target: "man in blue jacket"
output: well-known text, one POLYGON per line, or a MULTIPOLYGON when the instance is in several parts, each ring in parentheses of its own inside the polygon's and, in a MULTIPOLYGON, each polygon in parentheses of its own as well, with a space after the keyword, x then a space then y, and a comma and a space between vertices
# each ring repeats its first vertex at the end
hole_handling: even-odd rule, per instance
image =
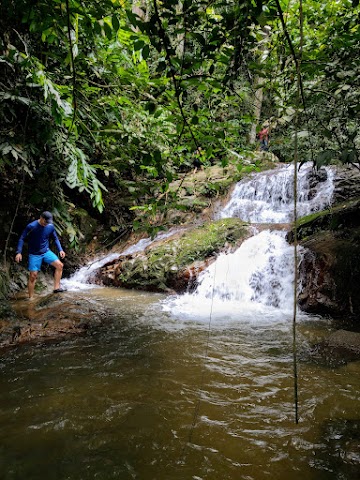
POLYGON ((52 214, 45 210, 40 216, 40 218, 28 224, 19 238, 15 259, 16 262, 21 262, 22 258, 22 251, 25 239, 28 241, 29 263, 29 272, 28 289, 29 299, 33 298, 36 279, 41 268, 42 262, 52 265, 55 269, 54 276, 54 293, 60 293, 66 291, 60 285, 60 281, 62 276, 63 264, 59 259, 49 248, 49 241, 51 237, 54 240, 59 253, 60 258, 63 259, 66 255, 62 248, 54 227, 52 214))

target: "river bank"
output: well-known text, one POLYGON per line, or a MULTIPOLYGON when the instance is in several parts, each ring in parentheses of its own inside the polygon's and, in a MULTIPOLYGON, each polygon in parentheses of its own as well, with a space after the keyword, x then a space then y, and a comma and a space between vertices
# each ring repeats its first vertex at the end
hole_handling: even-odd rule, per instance
MULTIPOLYGON (((292 252, 285 262, 289 268, 274 266, 270 252, 278 242, 275 232, 289 232, 292 212, 292 165, 283 165, 250 176, 231 189, 231 196, 218 196, 206 209, 186 223, 162 233, 153 239, 134 236, 118 244, 109 252, 102 252, 103 261, 90 262, 85 269, 87 274, 96 266, 91 278, 81 280, 111 286, 172 293, 195 292, 200 282, 200 278, 219 258, 228 255, 229 263, 239 261, 232 254, 252 236, 268 231, 264 243, 260 242, 255 248, 254 258, 243 257, 240 266, 235 268, 232 286, 225 286, 227 278, 219 288, 220 296, 214 300, 222 306, 222 294, 230 301, 233 297, 243 302, 242 289, 248 290, 248 301, 259 300, 266 305, 279 307, 290 284, 289 297, 292 291, 292 252), (249 268, 248 276, 241 285, 240 275, 244 267, 249 268), (288 278, 289 285, 281 283, 288 278)), ((34 302, 28 302, 22 290, 15 295, 8 310, 3 312, 0 328, 0 343, 4 346, 58 338, 73 334, 80 335, 102 323, 111 313, 107 312, 103 305, 97 305, 71 291, 59 296, 51 294, 51 279, 40 275, 38 285, 43 289, 34 302)), ((312 234, 318 234, 319 224, 340 233, 354 242, 347 232, 351 228, 356 237, 354 206, 357 202, 330 208, 325 213, 324 208, 330 204, 332 196, 340 198, 357 196, 356 176, 353 172, 340 175, 340 186, 333 181, 334 172, 330 169, 318 173, 305 164, 299 174, 300 196, 298 207, 300 216, 315 211, 307 222, 299 225, 299 238, 307 249, 304 258, 313 260, 316 251, 312 245, 321 245, 312 234)), ((331 285, 331 301, 326 301, 330 305, 341 305, 334 296, 336 282, 331 283, 318 267, 304 269, 304 260, 300 269, 302 285, 299 299, 303 306, 305 294, 312 293, 311 313, 317 314, 318 305, 322 308, 326 285, 331 285), (319 275, 327 281, 322 283, 318 282, 319 275), (317 294, 320 285, 323 290, 317 294)), ((347 288, 348 295, 342 304, 345 308, 337 310, 345 320, 344 325, 348 323, 347 314, 355 314, 356 303, 353 294, 347 288)), ((201 178, 205 183, 211 177, 203 171, 199 171, 195 190, 202 193, 201 178)), ((195 193, 189 184, 184 184, 182 196, 195 193)), ((357 274, 356 266, 350 261, 345 264, 357 274)), ((324 254, 328 260, 321 263, 330 265, 328 250, 324 254)), ((211 179, 220 178, 218 168, 211 179)), ((332 309, 324 312, 331 315, 332 309)), ((25 271, 23 275, 25 282, 27 276, 25 271)), ((351 278, 348 273, 341 276, 351 278)))
POLYGON ((100 327, 105 328, 106 323, 110 320, 113 314, 104 304, 98 302, 89 295, 78 292, 66 292, 62 294, 45 293, 36 295, 30 302, 26 292, 19 292, 10 301, 11 310, 9 310, 7 318, 0 320, 0 350, 5 351, 14 347, 29 344, 45 343, 63 340, 69 336, 86 334, 95 330, 100 327))

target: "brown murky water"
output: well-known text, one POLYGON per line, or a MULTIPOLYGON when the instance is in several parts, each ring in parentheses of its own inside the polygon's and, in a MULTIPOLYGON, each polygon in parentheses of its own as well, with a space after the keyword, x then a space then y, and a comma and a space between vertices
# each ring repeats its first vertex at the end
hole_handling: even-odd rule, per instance
POLYGON ((164 296, 111 289, 95 289, 87 293, 117 310, 117 318, 103 329, 83 337, 70 339, 57 344, 22 347, 1 358, 0 391, 0 478, 4 480, 74 479, 209 480, 304 480, 354 480, 360 478, 360 361, 331 368, 325 364, 315 364, 305 355, 310 346, 333 328, 327 319, 301 318, 298 329, 299 357, 299 424, 294 423, 294 402, 291 318, 281 317, 263 321, 244 314, 236 320, 209 321, 173 318, 161 309, 159 303, 164 296))

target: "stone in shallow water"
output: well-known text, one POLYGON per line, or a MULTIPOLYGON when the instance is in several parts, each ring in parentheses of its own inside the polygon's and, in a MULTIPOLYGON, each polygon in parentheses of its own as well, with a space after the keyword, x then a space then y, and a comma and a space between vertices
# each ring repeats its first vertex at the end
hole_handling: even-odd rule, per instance
POLYGON ((326 342, 329 347, 337 347, 344 348, 354 353, 358 353, 360 358, 360 333, 344 330, 338 330, 330 335, 326 342))

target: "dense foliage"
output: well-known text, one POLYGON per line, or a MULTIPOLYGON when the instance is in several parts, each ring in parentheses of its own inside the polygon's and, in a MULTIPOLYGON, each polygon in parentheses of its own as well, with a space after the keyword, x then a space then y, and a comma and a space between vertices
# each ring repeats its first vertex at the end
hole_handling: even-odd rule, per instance
POLYGON ((194 164, 225 164, 234 158, 242 169, 240 152, 254 148, 247 140, 254 121, 258 129, 265 120, 270 123, 272 151, 283 161, 292 160, 295 136, 302 160, 311 159, 319 164, 335 159, 345 162, 357 162, 359 152, 359 1, 303 1, 219 0, 214 2, 179 0, 132 2, 121 0, 44 0, 40 1, 4 0, 0 11, 0 162, 3 198, 1 215, 11 225, 0 243, 3 252, 13 244, 12 234, 25 220, 46 208, 55 211, 58 229, 75 245, 81 233, 75 220, 77 208, 83 207, 116 232, 144 220, 177 199, 167 190, 171 181, 191 170, 194 164), (254 112, 254 96, 260 84, 264 92, 262 110, 259 118, 254 112))
POLYGON ((360 46, 359 1, 350 1, 302 2, 302 25, 300 31, 298 25, 299 2, 289 2, 287 11, 283 13, 286 20, 286 28, 297 55, 298 72, 288 43, 283 41, 284 32, 279 31, 273 37, 275 49, 269 71, 274 74, 270 90, 278 109, 275 115, 279 139, 274 151, 282 155, 288 155, 289 151, 286 147, 288 142, 291 151, 296 126, 298 131, 300 157, 302 161, 313 160, 319 166, 335 159, 343 163, 355 163, 359 161, 360 138, 359 133, 359 102, 360 86, 359 82, 360 64, 359 50, 360 46), (300 74, 300 95, 297 91, 296 74, 300 74), (299 117, 296 125, 293 122, 297 114, 299 117))

